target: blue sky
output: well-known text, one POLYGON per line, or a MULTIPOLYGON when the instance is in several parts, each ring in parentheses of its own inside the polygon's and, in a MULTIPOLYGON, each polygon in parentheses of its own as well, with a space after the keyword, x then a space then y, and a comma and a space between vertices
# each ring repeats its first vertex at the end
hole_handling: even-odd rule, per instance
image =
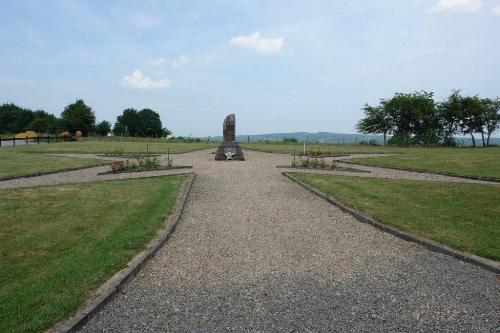
POLYGON ((98 120, 114 121, 124 108, 151 108, 160 113, 163 123, 177 135, 219 135, 225 114, 236 113, 238 134, 255 134, 271 132, 310 131, 354 132, 354 125, 362 114, 360 109, 365 102, 373 103, 396 92, 419 90, 434 91, 437 99, 445 98, 452 89, 459 88, 466 94, 479 94, 484 97, 500 96, 500 0, 450 0, 276 1, 224 0, 202 1, 0 1, 0 103, 11 102, 34 109, 42 109, 59 115, 66 105, 80 97, 94 109, 98 120))

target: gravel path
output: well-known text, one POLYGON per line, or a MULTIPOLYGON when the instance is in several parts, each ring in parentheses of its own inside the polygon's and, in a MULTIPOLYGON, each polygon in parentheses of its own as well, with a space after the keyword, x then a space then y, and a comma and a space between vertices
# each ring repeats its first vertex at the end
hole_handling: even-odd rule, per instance
POLYGON ((288 164, 290 157, 246 151, 246 162, 216 162, 207 150, 175 156, 179 164, 193 164, 197 175, 183 215, 172 238, 126 287, 82 328, 82 332, 180 332, 273 331, 404 332, 444 331, 451 332, 489 332, 498 330, 498 314, 500 309, 498 283, 494 274, 444 255, 432 252, 361 223, 282 176, 276 165, 288 164))
MULTIPOLYGON (((192 172, 194 169, 181 169, 163 170, 127 173, 102 175, 98 175, 98 173, 111 171, 109 166, 97 166, 99 167, 94 167, 71 171, 60 172, 52 174, 33 177, 12 179, 10 180, 0 181, 0 189, 16 188, 51 185, 67 183, 79 183, 95 181, 101 181, 122 179, 148 177, 179 174, 192 172)), ((63 156, 70 156, 82 158, 97 158, 105 160, 124 160, 123 158, 99 157, 93 154, 68 154, 63 156)), ((161 156, 162 163, 165 164, 166 156, 161 156)), ((60 157, 60 154, 55 155, 60 157)))
MULTIPOLYGON (((109 166, 96 167, 41 176, 0 181, 0 189, 40 186, 67 183, 78 183, 96 181, 157 176, 186 173, 192 171, 192 169, 181 169, 128 173, 113 175, 96 175, 99 173, 109 171, 109 166)), ((337 162, 339 166, 370 171, 370 173, 363 173, 323 170, 297 170, 298 172, 321 173, 327 173, 354 176, 383 178, 394 179, 403 179, 427 181, 462 182, 466 183, 499 184, 494 182, 484 181, 426 173, 422 173, 407 171, 349 164, 337 162)), ((192 153, 170 155, 175 165, 193 165, 196 173, 205 167, 204 162, 212 161, 213 155, 209 153, 215 150, 211 149, 192 153)), ((274 154, 249 151, 245 153, 250 156, 255 156, 259 159, 263 158, 269 161, 268 167, 273 167, 287 165, 291 164, 291 157, 286 154, 274 154)), ((56 156, 61 156, 81 158, 94 158, 111 161, 116 160, 124 160, 124 158, 108 157, 103 157, 96 154, 50 154, 56 156)), ((327 161, 347 159, 363 156, 378 156, 382 154, 355 154, 346 157, 326 158, 327 161)), ((162 164, 166 164, 167 155, 162 155, 158 157, 162 162, 162 164)), ((280 168, 281 171, 293 171, 288 168, 280 168)))

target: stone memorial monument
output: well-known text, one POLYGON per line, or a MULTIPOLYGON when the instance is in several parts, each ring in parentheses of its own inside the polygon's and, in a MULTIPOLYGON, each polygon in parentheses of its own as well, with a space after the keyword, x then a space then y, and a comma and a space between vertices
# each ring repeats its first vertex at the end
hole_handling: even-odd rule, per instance
POLYGON ((234 114, 229 114, 225 119, 223 125, 223 143, 219 146, 215 156, 215 160, 245 160, 241 149, 239 145, 235 140, 236 139, 235 128, 235 123, 236 123, 234 114))

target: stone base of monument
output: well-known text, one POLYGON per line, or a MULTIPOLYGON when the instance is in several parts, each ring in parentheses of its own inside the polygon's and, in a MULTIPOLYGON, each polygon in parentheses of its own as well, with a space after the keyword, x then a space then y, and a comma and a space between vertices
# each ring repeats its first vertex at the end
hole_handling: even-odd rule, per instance
POLYGON ((218 148, 218 149, 215 155, 215 160, 237 160, 244 161, 245 159, 242 151, 241 148, 238 143, 234 142, 223 142, 218 148))

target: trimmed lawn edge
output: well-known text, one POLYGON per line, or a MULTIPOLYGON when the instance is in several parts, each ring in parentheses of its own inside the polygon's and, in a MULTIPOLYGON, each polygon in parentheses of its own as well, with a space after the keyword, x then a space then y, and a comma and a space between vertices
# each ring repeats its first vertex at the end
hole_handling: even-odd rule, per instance
POLYGON ((116 273, 101 286, 94 293, 81 309, 79 309, 76 314, 64 321, 55 324, 48 332, 57 332, 64 333, 77 332, 84 324, 116 295, 142 268, 157 252, 168 240, 175 230, 176 226, 179 221, 196 175, 195 173, 190 173, 188 178, 184 183, 178 193, 173 212, 167 217, 163 228, 159 230, 157 235, 147 244, 146 249, 137 254, 127 265, 126 267, 116 273))
POLYGON ((457 250, 445 245, 399 229, 389 225, 379 222, 368 216, 338 201, 329 195, 296 178, 288 172, 282 172, 282 175, 305 188, 316 195, 326 200, 332 204, 338 207, 343 211, 350 214, 360 222, 369 224, 378 229, 410 242, 413 242, 423 246, 429 250, 448 255, 462 261, 473 264, 497 274, 500 274, 500 262, 481 257, 473 254, 457 250))
POLYGON ((373 167, 403 171, 422 173, 442 175, 446 176, 462 178, 474 180, 488 181, 500 183, 500 178, 491 177, 483 176, 479 176, 463 175, 452 173, 435 171, 422 169, 404 168, 397 167, 381 166, 367 164, 345 160, 337 160, 337 162, 349 164, 354 165, 359 165, 364 166, 373 167))
POLYGON ((13 180, 13 179, 28 178, 47 175, 60 173, 64 172, 81 170, 86 169, 98 167, 105 166, 110 164, 110 161, 99 165, 87 166, 59 169, 60 170, 47 171, 31 173, 20 175, 12 176, 0 177, 0 181, 13 180))

